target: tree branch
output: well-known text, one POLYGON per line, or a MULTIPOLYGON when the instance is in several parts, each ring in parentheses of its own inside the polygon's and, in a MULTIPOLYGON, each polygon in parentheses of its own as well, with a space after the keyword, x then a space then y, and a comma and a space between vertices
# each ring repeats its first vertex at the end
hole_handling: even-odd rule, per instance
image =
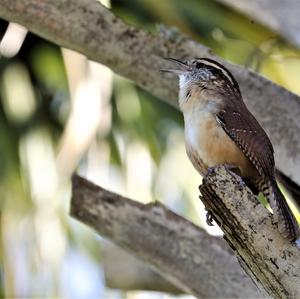
POLYGON ((163 274, 165 278, 186 292, 191 293, 200 298, 261 298, 262 295, 250 279, 243 271, 238 264, 236 258, 223 240, 209 235, 205 231, 170 211, 159 203, 144 205, 110 192, 99 187, 78 176, 74 176, 73 180, 71 208, 71 215, 94 229, 103 236, 110 239, 119 246, 134 253, 134 255, 148 263, 157 271, 163 274))
POLYGON ((272 218, 270 213, 259 203, 255 197, 247 187, 240 188, 236 178, 226 170, 223 166, 218 166, 214 172, 207 175, 203 181, 203 185, 199 187, 202 194, 202 200, 207 208, 212 214, 217 223, 221 226, 224 233, 224 237, 230 245, 235 251, 242 266, 254 279, 260 282, 268 293, 274 298, 300 298, 300 250, 294 245, 287 242, 280 234, 276 225, 272 223, 272 218))
MULTIPOLYGON (((177 79, 166 75, 159 75, 158 70, 167 64, 161 57, 189 58, 194 57, 210 57, 216 59, 209 49, 179 34, 172 34, 167 30, 159 34, 152 34, 128 25, 115 16, 96 1, 88 0, 1 0, 0 17, 10 21, 14 21, 23 25, 33 32, 61 46, 69 48, 84 54, 90 59, 103 63, 119 74, 132 80, 138 85, 171 104, 177 105, 177 79)), ((300 124, 300 110, 299 97, 276 85, 261 76, 245 69, 228 63, 218 59, 232 71, 240 84, 246 102, 268 133, 275 148, 275 156, 278 168, 300 185, 300 124)))
POLYGON ((284 38, 296 46, 300 48, 300 38, 299 34, 300 28, 299 18, 300 2, 293 0, 274 0, 270 1, 260 0, 243 1, 237 0, 217 0, 236 9, 263 24, 267 27, 280 34, 284 38))
POLYGON ((106 287, 123 290, 146 290, 157 291, 175 294, 183 294, 184 292, 168 281, 161 275, 157 272, 153 270, 145 263, 138 259, 133 255, 129 253, 117 246, 109 242, 101 242, 101 254, 103 258, 102 264, 104 273, 106 287))

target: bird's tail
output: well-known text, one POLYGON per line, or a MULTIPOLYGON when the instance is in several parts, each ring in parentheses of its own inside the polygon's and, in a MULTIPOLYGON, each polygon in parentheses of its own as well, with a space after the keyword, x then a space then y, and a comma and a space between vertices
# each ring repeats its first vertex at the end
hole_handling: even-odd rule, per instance
POLYGON ((265 197, 269 199, 269 202, 273 211, 274 222, 277 222, 278 228, 280 233, 286 238, 292 241, 296 240, 300 235, 300 230, 299 225, 296 219, 288 205, 285 198, 279 188, 277 184, 275 178, 268 183, 268 187, 263 192, 265 197))

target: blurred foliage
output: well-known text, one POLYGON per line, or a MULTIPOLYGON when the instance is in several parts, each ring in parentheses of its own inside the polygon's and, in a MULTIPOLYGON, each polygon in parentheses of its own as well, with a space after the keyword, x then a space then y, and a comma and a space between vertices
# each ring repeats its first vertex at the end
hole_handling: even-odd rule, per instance
MULTIPOLYGON (((8 32, 8 23, 0 20, 0 38, 3 37, 0 61, 0 227, 0 297, 45 297, 118 298, 122 293, 107 290, 104 285, 101 267, 100 240, 94 233, 68 217, 68 206, 70 195, 69 176, 77 164, 80 172, 103 185, 134 198, 141 198, 145 201, 159 199, 198 224, 204 219, 204 212, 197 197, 198 177, 185 157, 182 130, 182 118, 179 112, 122 78, 114 76, 112 82, 97 65, 90 63, 83 57, 72 54, 30 33, 19 39, 20 49, 13 55, 7 55, 3 48, 5 36, 8 32), (97 90, 97 85, 111 89, 111 95, 96 96, 94 103, 84 87, 97 90), (99 123, 89 123, 92 118, 101 118, 99 123), (68 58, 72 63, 68 68, 68 58)), ((300 86, 297 81, 300 68, 299 51, 285 43, 283 39, 255 22, 213 1, 207 0, 166 0, 162 1, 148 0, 114 0, 111 4, 113 11, 131 24, 155 32, 159 23, 176 28, 209 47, 217 54, 236 63, 251 67, 296 93, 300 93, 300 86)), ((131 293, 121 295, 129 298, 131 293)))

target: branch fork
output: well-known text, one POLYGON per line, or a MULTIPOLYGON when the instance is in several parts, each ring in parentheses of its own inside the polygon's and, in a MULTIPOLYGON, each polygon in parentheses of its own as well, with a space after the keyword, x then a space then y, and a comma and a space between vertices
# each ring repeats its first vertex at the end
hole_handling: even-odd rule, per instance
POLYGON ((77 176, 73 176, 73 193, 71 205, 71 212, 72 216, 90 226, 102 235, 106 237, 144 261, 170 281, 186 292, 193 294, 198 297, 207 297, 222 298, 226 297, 261 298, 267 296, 264 290, 274 298, 300 298, 300 250, 281 236, 268 210, 261 205, 247 186, 241 186, 237 178, 223 166, 218 166, 205 177, 200 188, 202 194, 201 198, 206 208, 223 230, 224 238, 233 250, 240 264, 256 284, 254 285, 238 265, 232 251, 218 238, 211 236, 185 219, 171 212, 159 203, 144 205, 105 190, 77 176))

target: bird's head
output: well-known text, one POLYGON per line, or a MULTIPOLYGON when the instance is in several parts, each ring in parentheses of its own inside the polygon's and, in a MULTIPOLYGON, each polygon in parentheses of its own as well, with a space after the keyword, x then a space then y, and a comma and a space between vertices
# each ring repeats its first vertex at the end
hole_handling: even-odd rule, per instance
POLYGON ((211 59, 203 58, 199 58, 183 61, 172 58, 166 58, 174 64, 173 68, 161 70, 164 71, 174 73, 179 76, 179 101, 181 108, 190 101, 199 101, 202 99, 210 99, 208 98, 216 99, 228 94, 240 95, 240 92, 238 84, 230 72, 223 66, 219 63, 211 59))

